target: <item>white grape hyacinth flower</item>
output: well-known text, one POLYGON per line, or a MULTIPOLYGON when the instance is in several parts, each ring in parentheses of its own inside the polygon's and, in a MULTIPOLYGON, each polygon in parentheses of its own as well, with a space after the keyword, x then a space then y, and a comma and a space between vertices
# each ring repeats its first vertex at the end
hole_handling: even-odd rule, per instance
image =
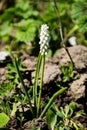
POLYGON ((49 27, 45 24, 44 23, 41 27, 40 38, 40 43, 39 41, 40 47, 40 51, 41 55, 46 55, 48 50, 49 44, 49 30, 48 32, 49 27))

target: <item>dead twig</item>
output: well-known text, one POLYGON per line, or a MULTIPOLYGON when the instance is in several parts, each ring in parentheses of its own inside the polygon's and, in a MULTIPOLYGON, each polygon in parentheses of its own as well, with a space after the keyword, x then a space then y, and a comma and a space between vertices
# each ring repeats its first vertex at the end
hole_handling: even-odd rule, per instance
POLYGON ((61 38, 61 43, 62 45, 65 49, 70 59, 74 66, 75 66, 71 56, 66 46, 65 47, 65 43, 67 40, 67 36, 65 39, 63 36, 62 26, 60 16, 59 8, 57 3, 56 0, 54 0, 54 3, 57 14, 58 20, 59 29, 61 38))

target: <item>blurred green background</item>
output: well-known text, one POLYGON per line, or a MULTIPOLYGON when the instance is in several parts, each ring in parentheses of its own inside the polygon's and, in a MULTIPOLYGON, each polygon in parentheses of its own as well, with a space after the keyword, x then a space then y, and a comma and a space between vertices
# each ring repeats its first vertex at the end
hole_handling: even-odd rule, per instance
MULTIPOLYGON (((39 38, 40 28, 42 24, 48 24, 48 25, 50 29, 50 44, 49 49, 51 57, 56 51, 58 49, 61 47, 61 40, 59 30, 58 20, 56 10, 54 4, 54 0, 0 0, 0 46, 3 45, 5 46, 5 50, 10 51, 14 51, 18 53, 19 54, 28 53, 26 54, 37 56, 39 51, 39 38)), ((75 36, 77 41, 77 44, 81 44, 87 46, 87 0, 66 0, 68 1, 62 0, 55 0, 58 2, 61 20, 63 31, 64 38, 67 37, 66 45, 68 46, 69 45, 68 40, 69 37, 75 36)))

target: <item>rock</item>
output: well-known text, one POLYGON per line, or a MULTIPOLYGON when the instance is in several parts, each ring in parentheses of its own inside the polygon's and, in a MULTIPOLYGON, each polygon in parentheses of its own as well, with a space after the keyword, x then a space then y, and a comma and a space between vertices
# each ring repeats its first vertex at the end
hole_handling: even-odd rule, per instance
POLYGON ((11 57, 10 53, 3 51, 1 51, 0 54, 0 83, 4 82, 6 79, 6 78, 5 74, 7 70, 6 65, 6 64, 11 62, 11 57), (3 67, 4 67, 4 68, 3 69, 3 67))
POLYGON ((76 101, 82 98, 85 98, 86 96, 85 90, 86 92, 86 87, 85 83, 87 82, 87 74, 82 74, 79 78, 79 79, 73 81, 73 82, 70 86, 70 91, 72 98, 76 101))
POLYGON ((55 63, 46 62, 44 76, 44 84, 48 84, 53 81, 55 82, 57 79, 59 82, 61 72, 58 66, 59 65, 53 64, 55 63))
POLYGON ((33 119, 33 121, 29 121, 24 124, 23 129, 24 130, 32 130, 32 127, 34 123, 34 128, 37 129, 40 127, 41 130, 48 130, 47 123, 46 124, 46 119, 44 118, 42 119, 33 119))
POLYGON ((37 58, 32 56, 25 55, 25 57, 23 57, 24 61, 23 60, 23 65, 27 67, 29 71, 35 71, 36 66, 36 62, 37 58))
POLYGON ((4 68, 0 68, 0 85, 1 83, 6 81, 6 78, 5 74, 7 70, 7 68, 5 66, 4 68))
POLYGON ((11 57, 10 53, 3 51, 1 52, 0 53, 0 65, 1 65, 11 62, 11 57))
MULTIPOLYGON (((74 62, 75 66, 77 69, 81 69, 82 71, 82 69, 86 69, 87 72, 87 47, 79 45, 76 45, 78 46, 68 47, 68 50, 74 62)), ((59 50, 58 53, 55 54, 53 60, 54 62, 60 66, 63 65, 67 64, 70 60, 69 56, 67 54, 66 50, 63 48, 59 50)))
POLYGON ((68 40, 70 45, 73 46, 77 45, 76 38, 77 37, 73 36, 68 39, 70 40, 68 40))

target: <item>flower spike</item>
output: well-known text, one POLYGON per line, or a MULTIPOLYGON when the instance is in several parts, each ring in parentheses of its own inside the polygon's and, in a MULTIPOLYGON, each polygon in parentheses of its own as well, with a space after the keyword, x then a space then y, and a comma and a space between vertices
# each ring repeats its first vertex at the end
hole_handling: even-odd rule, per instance
POLYGON ((48 32, 49 27, 45 24, 44 23, 41 27, 40 38, 40 43, 39 41, 40 47, 40 51, 41 55, 46 55, 48 50, 49 42, 49 30, 48 32))

